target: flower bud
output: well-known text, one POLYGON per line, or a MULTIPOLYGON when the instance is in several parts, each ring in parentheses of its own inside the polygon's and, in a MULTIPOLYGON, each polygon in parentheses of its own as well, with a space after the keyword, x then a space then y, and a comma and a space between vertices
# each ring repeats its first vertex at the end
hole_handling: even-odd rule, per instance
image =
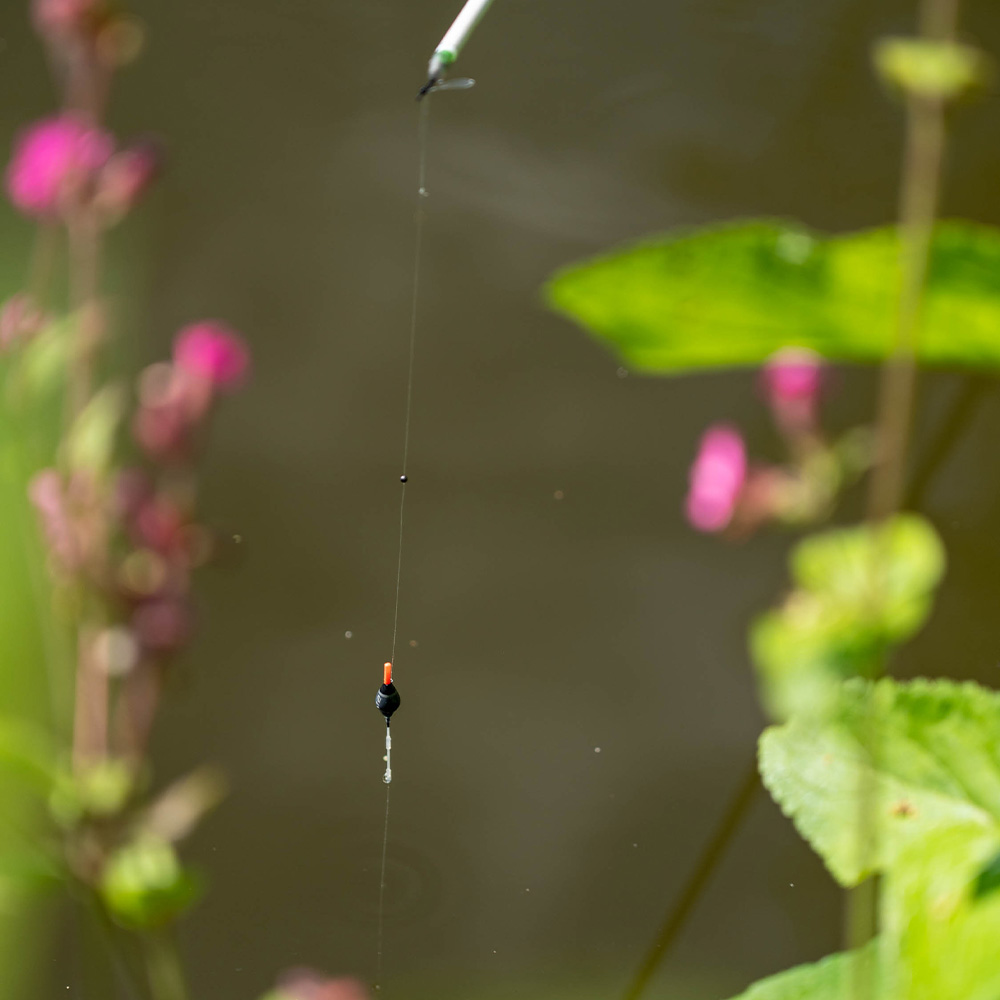
POLYGON ((45 313, 37 306, 27 294, 22 293, 13 296, 0 307, 0 352, 10 348, 19 341, 26 340, 38 333, 46 323, 45 313))
POLYGON ((310 969, 292 969, 281 978, 274 996, 283 1000, 369 1000, 369 994, 360 981, 352 978, 329 978, 310 969))
POLYGON ((112 155, 98 175, 95 197, 98 208, 112 220, 120 219, 141 199, 158 175, 161 167, 162 157, 158 146, 149 140, 134 145, 112 155))
POLYGON ((707 430, 701 440, 698 454, 690 471, 690 486, 686 502, 687 519, 697 530, 705 532, 720 532, 728 526, 734 515, 746 479, 747 469, 746 451, 743 440, 738 431, 727 425, 715 425, 707 430))
POLYGON ((176 365, 185 371, 206 381, 215 388, 224 391, 236 388, 244 381, 250 366, 249 350, 240 335, 223 324, 215 321, 203 321, 183 328, 175 338, 173 355, 176 365))
POLYGON ((100 9, 103 5, 102 0, 31 0, 31 16, 34 27, 43 38, 58 41, 86 31, 95 21, 100 9))
POLYGON ((7 192, 14 206, 27 216, 42 219, 51 219, 59 216, 71 191, 92 184, 95 176, 113 154, 114 142, 110 133, 89 126, 71 114, 63 114, 39 121, 22 131, 15 140, 13 154, 6 173, 7 192))
POLYGON ((176 651, 188 641, 193 630, 193 616, 189 603, 181 596, 165 596, 142 602, 134 613, 131 624, 134 632, 140 643, 145 649, 162 654, 176 651))
POLYGON ((764 366, 761 376, 761 382, 764 394, 774 413, 776 422, 783 431, 792 433, 812 431, 816 429, 818 404, 823 382, 823 359, 816 352, 802 348, 786 348, 776 353, 764 366))

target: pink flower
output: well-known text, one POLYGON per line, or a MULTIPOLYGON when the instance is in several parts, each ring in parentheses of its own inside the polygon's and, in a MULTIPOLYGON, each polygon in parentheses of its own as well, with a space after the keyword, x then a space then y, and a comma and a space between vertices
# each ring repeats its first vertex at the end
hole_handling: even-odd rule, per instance
POLYGON ((94 14, 98 4, 95 0, 32 0, 31 8, 32 20, 37 31, 43 36, 58 37, 73 33, 85 27, 94 14))
POLYGON ((19 341, 27 339, 39 332, 46 323, 46 317, 43 311, 37 307, 29 296, 20 292, 7 300, 0 308, 0 351, 6 350, 19 341))
POLYGON ((141 373, 138 382, 139 405, 133 421, 133 432, 137 441, 150 456, 161 459, 172 458, 182 460, 189 457, 190 447, 199 427, 209 412, 212 402, 213 384, 202 376, 192 374, 177 364, 161 362, 149 366, 141 373))
POLYGON ((99 206, 105 213, 116 219, 128 212, 142 197, 158 175, 162 162, 162 153, 154 141, 143 141, 114 154, 103 167, 97 180, 96 200, 99 206))
POLYGON ((370 994, 358 980, 350 978, 329 978, 310 969, 294 969, 287 973, 280 979, 277 993, 284 1000, 368 1000, 370 994))
POLYGON ((88 126, 72 115, 64 114, 39 121, 21 132, 15 141, 13 154, 6 173, 7 190, 12 203, 25 214, 37 218, 53 217, 59 213, 69 185, 90 182, 96 172, 107 162, 113 151, 114 143, 109 133, 88 126))
POLYGON ((816 422, 816 411, 823 379, 823 361, 820 355, 809 349, 791 347, 780 350, 770 358, 762 370, 761 381, 764 393, 771 406, 780 427, 788 431, 812 430, 816 422))
POLYGON ((686 514, 693 527, 702 532, 718 532, 727 527, 732 519, 746 479, 747 471, 746 451, 741 435, 729 425, 715 425, 707 430, 701 439, 699 451, 690 473, 690 487, 686 501, 686 514))
POLYGON ((152 652, 163 654, 175 651, 187 642, 193 630, 193 612, 186 599, 178 594, 151 598, 140 604, 134 612, 131 622, 131 627, 141 645, 152 652))
POLYGON ((205 380, 214 387, 223 390, 236 388, 242 383, 249 369, 250 363, 249 351, 241 337, 237 333, 221 323, 213 321, 203 321, 183 328, 175 339, 173 355, 177 366, 189 373, 205 380))

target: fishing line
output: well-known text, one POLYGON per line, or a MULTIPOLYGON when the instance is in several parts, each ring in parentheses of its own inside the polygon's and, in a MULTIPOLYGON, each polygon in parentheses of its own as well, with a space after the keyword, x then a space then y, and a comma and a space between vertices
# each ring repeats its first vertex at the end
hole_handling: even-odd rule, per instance
MULTIPOLYGON (((376 706, 386 721, 384 782, 386 786, 386 796, 380 871, 378 916, 376 990, 381 990, 383 966, 384 906, 391 780, 391 716, 399 707, 401 699, 392 680, 397 648, 407 485, 409 481, 407 470, 410 442, 421 265, 425 214, 424 203, 428 195, 426 183, 430 102, 421 102, 418 119, 418 176, 413 273, 404 418, 397 559, 391 650, 391 659, 383 664, 383 681, 376 694, 376 706)), ((474 80, 463 78, 444 80, 444 73, 455 61, 475 27, 482 18, 493 0, 466 0, 465 4, 435 50, 428 66, 428 80, 418 93, 418 100, 439 90, 466 90, 474 85, 474 80)))
POLYGON ((383 665, 383 682, 376 695, 376 706, 386 720, 385 755, 386 766, 383 780, 386 786, 385 810, 380 872, 377 944, 377 963, 375 989, 381 990, 383 961, 385 874, 386 867, 392 773, 391 768, 391 716, 399 706, 401 699, 393 684, 392 675, 397 646, 405 513, 406 488, 409 480, 407 473, 411 426, 415 354, 424 222, 425 214, 427 153, 430 103, 425 101, 420 108, 418 120, 418 181, 415 229, 414 258, 404 419, 397 561, 392 636, 392 658, 383 665))
POLYGON ((414 260, 409 339, 402 460, 401 489, 399 517, 398 551, 391 663, 394 663, 397 643, 406 489, 408 481, 407 469, 410 439, 415 353, 424 222, 425 217, 424 202, 427 196, 426 183, 427 153, 430 102, 423 102, 420 107, 418 126, 418 186, 415 231, 414 260))
POLYGON ((379 892, 379 908, 377 940, 377 963, 375 988, 378 992, 381 988, 383 957, 384 904, 385 877, 391 783, 387 781, 386 790, 384 827, 381 860, 381 868, 379 892))

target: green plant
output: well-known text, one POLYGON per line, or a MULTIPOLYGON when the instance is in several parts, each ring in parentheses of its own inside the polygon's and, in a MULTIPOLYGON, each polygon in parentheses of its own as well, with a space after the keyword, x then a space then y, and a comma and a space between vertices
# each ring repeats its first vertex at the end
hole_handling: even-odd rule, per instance
MULTIPOLYGON (((1000 695, 975 685, 925 680, 902 683, 886 678, 892 657, 925 623, 946 564, 943 546, 929 520, 901 510, 908 436, 918 363, 991 373, 1000 361, 1000 231, 970 222, 936 223, 946 111, 985 78, 985 56, 956 41, 956 0, 923 0, 919 38, 887 40, 878 46, 874 61, 888 88, 902 98, 908 124, 899 225, 856 234, 823 236, 792 222, 748 221, 656 238, 559 272, 547 286, 549 303, 613 349, 624 364, 649 374, 672 375, 765 363, 765 390, 789 456, 781 466, 751 468, 740 432, 725 424, 707 431, 692 473, 687 516, 700 531, 744 535, 770 520, 799 525, 829 518, 842 489, 870 465, 868 518, 863 525, 830 529, 799 542, 791 556, 792 585, 782 603, 753 623, 749 639, 763 704, 776 723, 761 738, 759 764, 765 786, 849 893, 845 953, 760 981, 740 1000, 932 1000, 986 1000, 1000 992, 1000 955, 994 947, 1000 927, 1000 756, 1000 695), (882 364, 881 400, 873 434, 829 442, 818 418, 822 383, 820 356, 833 361, 882 364)), ((648 959, 627 996, 641 995, 656 963, 648 959)))

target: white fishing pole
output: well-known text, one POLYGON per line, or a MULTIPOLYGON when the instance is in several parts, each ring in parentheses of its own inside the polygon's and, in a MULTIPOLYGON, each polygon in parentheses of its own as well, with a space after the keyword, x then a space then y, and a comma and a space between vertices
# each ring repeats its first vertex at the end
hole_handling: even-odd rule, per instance
POLYGON ((429 62, 427 82, 419 92, 418 99, 431 91, 442 82, 444 71, 455 63, 468 39, 494 0, 468 0, 465 4, 435 50, 429 62))

